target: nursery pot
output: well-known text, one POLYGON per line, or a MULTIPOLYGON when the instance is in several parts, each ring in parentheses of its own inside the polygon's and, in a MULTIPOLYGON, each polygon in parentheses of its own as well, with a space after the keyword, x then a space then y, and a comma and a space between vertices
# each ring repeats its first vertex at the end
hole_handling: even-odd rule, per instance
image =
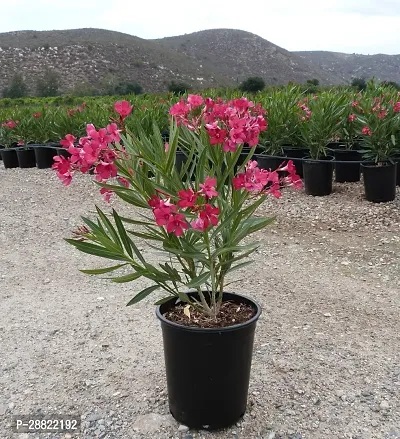
POLYGON ((19 167, 22 168, 31 168, 36 166, 36 162, 34 149, 32 148, 25 148, 24 147, 16 149, 18 159, 19 167))
POLYGON ((333 168, 333 156, 326 156, 318 160, 314 160, 310 158, 305 158, 303 162, 304 180, 305 191, 307 195, 320 196, 325 196, 331 194, 332 190, 333 168))
POLYGON ((396 170, 397 164, 385 163, 380 166, 370 163, 372 164, 361 164, 363 171, 365 195, 367 200, 373 202, 385 202, 394 201, 396 194, 396 170))
POLYGON ((0 151, 3 161, 4 166, 6 169, 11 168, 15 168, 19 166, 18 161, 17 153, 15 148, 5 148, 0 151))
POLYGON ((301 147, 283 146, 283 150, 284 154, 288 159, 292 159, 296 169, 296 172, 302 179, 304 175, 303 168, 303 158, 306 157, 309 152, 308 148, 301 147))
POLYGON ((255 309, 255 314, 251 319, 243 323, 221 328, 201 328, 184 326, 171 321, 165 318, 164 314, 175 305, 175 298, 157 307, 156 314, 161 323, 163 337, 166 372, 170 412, 177 421, 191 428, 206 428, 211 430, 228 427, 236 422, 245 412, 246 408, 255 329, 257 321, 261 313, 261 308, 257 303, 243 296, 225 292, 222 300, 248 304, 255 309))
POLYGON ((4 145, 0 145, 0 162, 2 160, 2 156, 1 151, 5 149, 4 145))
MULTIPOLYGON (((188 156, 183 152, 177 149, 176 153, 175 166, 178 172, 180 173, 182 168, 185 167, 188 159, 188 156)), ((187 172, 182 176, 182 181, 186 181, 187 179, 187 175, 191 170, 192 164, 187 168, 187 172)), ((195 172, 193 172, 191 178, 191 180, 195 180, 196 176, 195 172)))
POLYGON ((66 157, 64 158, 68 158, 67 159, 71 157, 71 155, 68 151, 67 149, 58 147, 56 149, 56 155, 66 157))
POLYGON ((58 154, 56 148, 50 147, 43 145, 35 145, 34 148, 35 155, 37 167, 40 169, 50 168, 54 163, 53 157, 58 154))
POLYGON ((276 157, 265 155, 260 154, 256 154, 253 156, 253 160, 257 161, 259 169, 271 170, 273 171, 277 169, 282 163, 286 161, 284 157, 276 157))
POLYGON ((396 170, 396 186, 400 186, 400 164, 399 166, 400 160, 400 156, 395 156, 393 159, 397 165, 396 170))
POLYGON ((336 182, 356 182, 360 180, 360 163, 350 163, 352 162, 357 162, 361 161, 361 155, 358 151, 354 150, 341 150, 337 149, 334 152, 335 159, 339 161, 348 161, 349 163, 335 163, 335 178, 336 182))

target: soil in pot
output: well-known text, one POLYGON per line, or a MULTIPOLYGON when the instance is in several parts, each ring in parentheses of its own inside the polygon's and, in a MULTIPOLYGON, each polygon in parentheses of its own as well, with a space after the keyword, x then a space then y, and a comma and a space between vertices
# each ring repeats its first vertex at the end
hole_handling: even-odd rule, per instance
POLYGON ((367 200, 375 203, 393 201, 396 196, 396 172, 397 164, 385 163, 380 166, 375 164, 370 163, 368 164, 362 164, 363 172, 365 195, 367 200))
POLYGON ((15 148, 5 148, 0 151, 2 158, 4 166, 7 169, 11 168, 15 168, 19 166, 18 160, 17 153, 15 148))
POLYGON ((251 306, 254 316, 245 322, 224 327, 212 328, 191 327, 179 324, 167 319, 165 315, 175 307, 175 298, 157 307, 156 313, 161 322, 163 337, 170 412, 177 421, 191 428, 199 428, 216 429, 228 427, 236 422, 244 413, 246 409, 255 327, 261 312, 260 307, 253 301, 242 296, 230 293, 224 293, 224 301, 231 301, 236 308, 242 305, 251 306))
POLYGON ((36 167, 36 163, 35 152, 33 148, 19 148, 17 149, 16 150, 20 169, 21 168, 29 168, 36 167))
POLYGON ((335 162, 335 178, 336 182, 356 182, 360 180, 360 163, 350 163, 352 162, 357 162, 361 161, 361 155, 358 151, 354 150, 343 150, 334 150, 335 161, 336 160, 340 162, 335 162), (339 163, 343 161, 348 161, 349 163, 339 163))
POLYGON ((325 196, 331 194, 332 190, 333 170, 333 156, 326 156, 318 160, 314 160, 306 157, 303 162, 304 180, 305 191, 307 195, 318 196, 325 196))

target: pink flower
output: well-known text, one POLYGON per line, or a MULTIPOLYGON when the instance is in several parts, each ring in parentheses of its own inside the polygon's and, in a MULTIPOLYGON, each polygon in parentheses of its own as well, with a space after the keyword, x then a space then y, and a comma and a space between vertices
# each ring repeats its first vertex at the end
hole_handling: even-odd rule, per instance
POLYGON ((68 159, 63 156, 54 156, 53 160, 56 162, 52 165, 52 169, 58 170, 57 171, 57 175, 60 180, 64 183, 62 184, 66 186, 70 184, 72 180, 72 174, 70 170, 71 164, 71 163, 68 159))
POLYGON ((356 100, 352 102, 351 105, 353 107, 359 106, 358 105, 358 101, 356 100))
POLYGON ((349 115, 348 120, 349 122, 353 122, 356 118, 356 115, 352 113, 352 114, 349 115))
POLYGON ((368 126, 366 126, 362 128, 362 134, 370 136, 372 136, 372 132, 368 126))
POLYGON ((106 128, 107 132, 109 135, 109 139, 110 141, 119 142, 120 140, 120 131, 118 128, 117 124, 113 123, 109 124, 108 124, 106 128))
POLYGON ((19 121, 17 120, 8 120, 3 123, 2 124, 3 127, 7 127, 9 129, 14 129, 19 123, 19 121))
POLYGON ((114 164, 101 161, 95 168, 96 180, 101 181, 107 180, 108 179, 112 177, 116 177, 117 175, 117 168, 114 164))
POLYGON ((178 192, 179 197, 180 199, 178 202, 178 206, 182 208, 190 207, 194 207, 197 198, 197 194, 191 189, 187 189, 189 190, 182 190, 178 192))
POLYGON ((169 233, 173 233, 178 237, 182 235, 185 228, 185 230, 189 228, 189 226, 185 219, 185 217, 183 214, 175 213, 169 216, 168 222, 166 228, 167 232, 169 233))
POLYGON ((41 117, 42 113, 40 112, 36 112, 38 113, 34 113, 33 115, 34 119, 35 117, 36 119, 41 117))
POLYGON ((216 178, 206 177, 204 184, 199 184, 200 188, 201 188, 199 192, 205 195, 209 199, 213 197, 218 195, 218 193, 215 189, 216 182, 216 178))
POLYGON ((210 224, 214 226, 218 225, 218 216, 220 212, 218 208, 216 207, 211 206, 210 204, 206 204, 203 209, 199 213, 199 218, 204 221, 203 222, 205 228, 207 228, 210 224))
POLYGON ((167 141, 164 145, 164 149, 166 153, 167 152, 169 151, 169 144, 167 141))
POLYGON ((100 195, 101 193, 104 197, 104 200, 109 203, 110 202, 110 198, 113 193, 113 191, 104 187, 100 189, 100 195))
POLYGON ((205 226, 205 222, 202 218, 198 217, 193 221, 191 223, 191 227, 196 230, 198 230, 202 232, 208 228, 205 226))
POLYGON ((123 120, 128 116, 131 114, 133 108, 128 101, 124 100, 126 101, 119 101, 114 104, 114 108, 116 112, 120 115, 121 119, 123 120))
POLYGON ((117 179, 119 183, 127 188, 129 188, 129 182, 126 178, 122 177, 117 177, 117 179))
POLYGON ((74 142, 76 141, 76 137, 75 137, 71 134, 67 134, 64 139, 60 141, 60 143, 63 147, 67 149, 70 147, 74 147, 74 142))
POLYGON ((378 114, 377 118, 378 117, 380 119, 381 119, 385 118, 388 112, 386 111, 388 110, 381 110, 378 114))
POLYGON ((189 104, 193 107, 197 107, 201 106, 204 102, 204 99, 199 95, 195 95, 189 94, 187 100, 189 104))
POLYGON ((400 102, 396 102, 393 107, 394 112, 396 113, 400 112, 400 102))
POLYGON ((23 146, 24 145, 24 141, 21 139, 19 139, 17 143, 18 146, 23 146))

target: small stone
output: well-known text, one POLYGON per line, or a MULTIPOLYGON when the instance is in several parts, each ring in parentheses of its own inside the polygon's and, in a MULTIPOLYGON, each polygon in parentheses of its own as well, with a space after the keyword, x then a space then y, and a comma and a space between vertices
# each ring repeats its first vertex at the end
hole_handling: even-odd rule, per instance
POLYGON ((8 405, 8 407, 10 410, 14 409, 15 405, 15 403, 14 402, 10 402, 8 405))
POLYGON ((105 423, 104 419, 100 419, 96 422, 100 425, 104 425, 105 423))
POLYGON ((119 391, 115 392, 113 395, 114 397, 119 395, 122 393, 119 391))
POLYGON ((271 431, 268 437, 268 439, 275 439, 276 434, 273 430, 272 433, 271 431))
POLYGON ((181 432, 187 432, 189 429, 190 428, 185 425, 181 424, 180 426, 179 424, 178 431, 181 432))
POLYGON ((0 416, 1 416, 5 415, 8 409, 8 406, 5 404, 0 404, 0 416))
POLYGON ((49 284, 50 283, 50 279, 46 278, 44 281, 44 284, 49 284))
POLYGON ((104 297, 97 297, 97 300, 100 301, 104 301, 104 297))
POLYGON ((332 317, 332 314, 330 313, 324 313, 324 317, 332 317))
POLYGON ((88 422, 94 422, 99 420, 103 418, 102 414, 98 413, 94 413, 90 415, 89 415, 86 420, 88 422))
POLYGON ((378 427, 379 424, 378 421, 374 420, 371 421, 371 426, 374 427, 378 427))
POLYGON ((380 408, 385 409, 389 409, 390 407, 389 403, 387 402, 389 401, 384 400, 382 402, 381 400, 380 407, 380 408))

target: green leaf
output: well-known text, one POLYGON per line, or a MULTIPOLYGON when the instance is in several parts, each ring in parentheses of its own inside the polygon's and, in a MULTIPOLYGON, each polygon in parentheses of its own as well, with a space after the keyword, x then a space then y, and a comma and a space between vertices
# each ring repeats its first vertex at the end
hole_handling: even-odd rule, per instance
POLYGON ((110 267, 95 269, 82 269, 80 270, 81 272, 86 274, 93 275, 104 274, 109 272, 114 271, 128 264, 126 264, 125 262, 125 264, 121 264, 110 267))
POLYGON ((78 241, 74 239, 65 239, 65 241, 74 246, 79 250, 85 253, 105 258, 114 260, 123 261, 127 261, 127 258, 123 255, 118 254, 118 253, 107 250, 104 247, 82 241, 78 241))
POLYGON ((177 296, 168 296, 166 297, 161 299, 155 302, 154 305, 161 305, 176 297, 177 296))
POLYGON ((113 215, 119 234, 124 247, 126 251, 129 255, 131 257, 133 257, 132 247, 131 246, 131 242, 127 234, 123 224, 117 212, 113 208, 113 215))
POLYGON ((203 285, 209 279, 211 274, 210 271, 207 271, 194 278, 187 284, 186 283, 186 287, 191 288, 196 288, 199 286, 203 285))
POLYGON ((103 223, 106 227, 110 234, 116 245, 122 248, 121 242, 115 229, 110 221, 107 217, 101 210, 100 208, 96 206, 96 208, 97 212, 101 219, 103 223))
POLYGON ((158 285, 154 285, 144 289, 141 291, 128 302, 126 306, 130 306, 137 303, 142 300, 154 291, 160 288, 160 286, 158 285))
POLYGON ((113 282, 118 283, 125 283, 133 281, 141 277, 143 274, 142 272, 138 271, 139 272, 134 272, 123 276, 112 278, 111 278, 113 282))

